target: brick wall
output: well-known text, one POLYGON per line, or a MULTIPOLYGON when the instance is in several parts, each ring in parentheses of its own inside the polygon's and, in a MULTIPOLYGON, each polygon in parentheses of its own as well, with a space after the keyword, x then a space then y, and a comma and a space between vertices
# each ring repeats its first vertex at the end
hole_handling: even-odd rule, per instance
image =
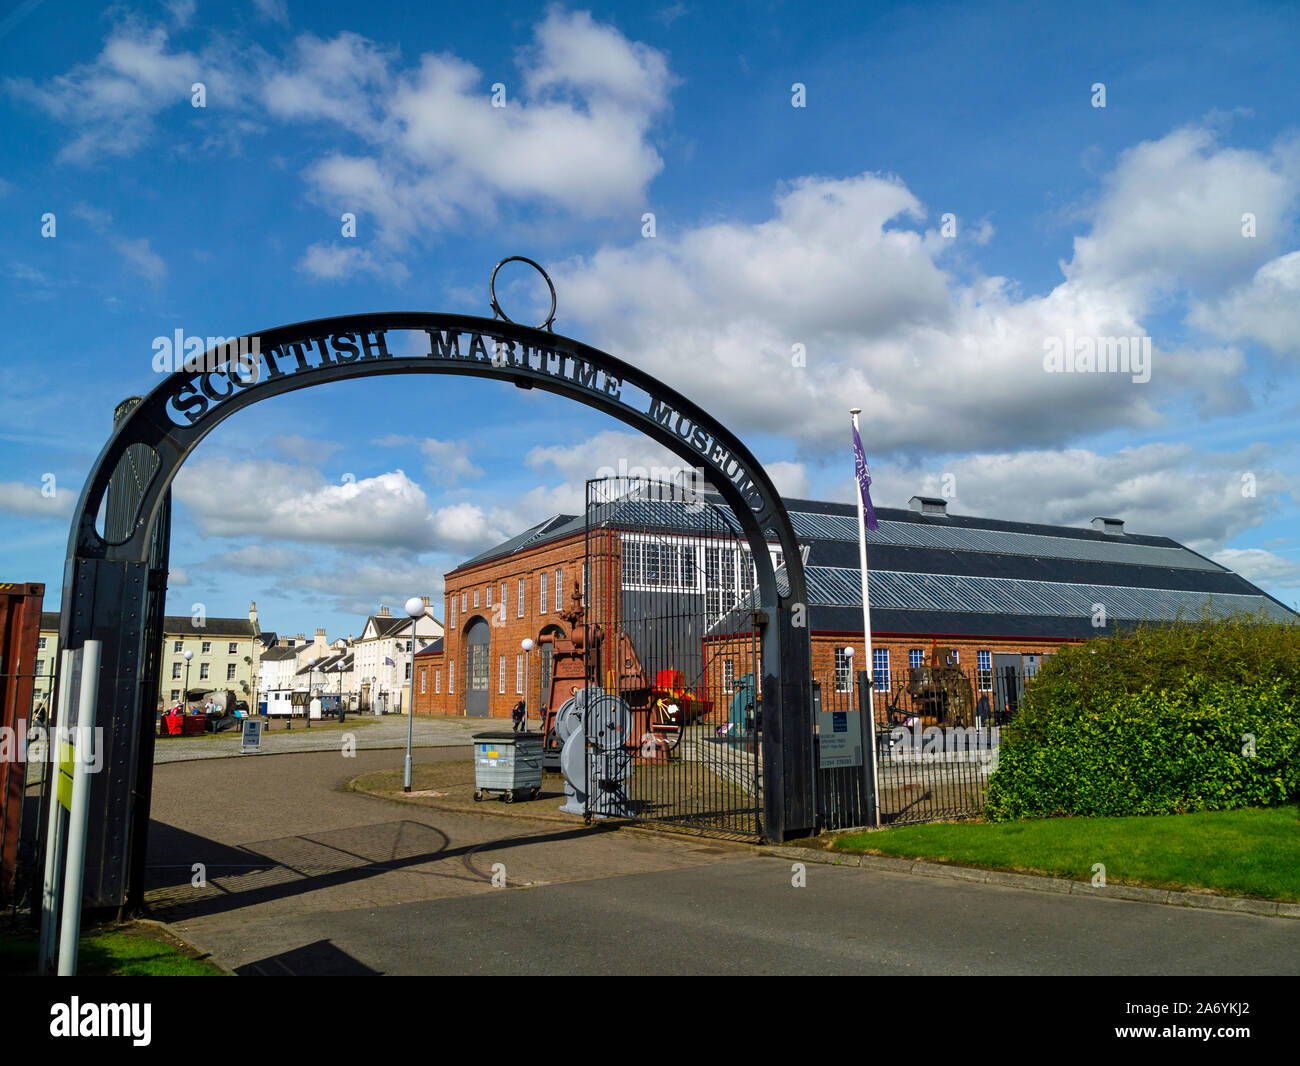
POLYGON ((446 575, 445 626, 443 655, 428 657, 438 663, 430 666, 428 689, 434 688, 435 671, 441 670, 441 692, 419 695, 417 678, 417 713, 465 715, 468 679, 467 632, 479 618, 488 623, 488 704, 490 716, 508 718, 512 707, 523 697, 515 677, 524 637, 534 641, 527 668, 529 713, 536 717, 539 711, 539 686, 542 658, 539 636, 556 628, 567 634, 570 626, 558 615, 568 607, 575 581, 581 581, 586 547, 583 533, 531 550, 446 575), (557 600, 555 584, 557 568, 563 571, 564 593, 557 600), (546 610, 540 611, 541 575, 546 574, 546 610), (519 579, 524 578, 524 613, 519 617, 519 579), (506 585, 505 611, 500 610, 502 582, 506 585), (501 657, 505 655, 505 685, 501 684, 501 657), (491 589, 491 606, 486 602, 491 589), (454 692, 451 684, 454 664, 454 692))

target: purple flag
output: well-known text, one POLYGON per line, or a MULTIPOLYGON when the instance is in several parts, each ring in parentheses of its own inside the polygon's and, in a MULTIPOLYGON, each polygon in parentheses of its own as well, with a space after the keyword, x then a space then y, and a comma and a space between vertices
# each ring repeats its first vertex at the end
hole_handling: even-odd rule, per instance
POLYGON ((866 528, 870 530, 876 530, 878 526, 869 491, 871 480, 856 422, 853 426, 853 444, 855 459, 855 472, 860 488, 863 504, 866 528))
POLYGON ((385 665, 392 666, 396 665, 393 659, 386 656, 384 660, 385 665))

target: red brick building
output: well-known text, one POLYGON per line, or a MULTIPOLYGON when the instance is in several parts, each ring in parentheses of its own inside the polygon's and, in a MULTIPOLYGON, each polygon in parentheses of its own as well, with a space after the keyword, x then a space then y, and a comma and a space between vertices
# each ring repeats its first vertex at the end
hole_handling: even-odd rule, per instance
MULTIPOLYGON (((1099 518, 1084 529, 948 515, 944 500, 914 497, 910 509, 878 508, 879 529, 868 534, 875 688, 887 692, 939 646, 951 650, 980 692, 993 692, 995 676, 1011 671, 1023 678, 1062 645, 1112 633, 1116 624, 1245 611, 1296 621, 1298 615, 1231 571, 1167 538, 1125 532, 1119 520, 1099 518)), ((560 615, 577 582, 587 599, 599 596, 595 617, 632 625, 627 589, 651 586, 680 597, 699 596, 709 617, 710 636, 738 631, 751 608, 753 567, 744 544, 708 548, 708 538, 692 537, 680 504, 660 503, 648 523, 643 503, 623 521, 617 512, 590 538, 583 516, 557 515, 463 563, 446 575, 445 639, 416 658, 416 712, 506 717, 525 692, 534 717, 546 699, 550 651, 538 638, 565 628, 560 615), (599 560, 594 580, 583 569, 587 559, 599 560), (530 654, 520 648, 525 637, 535 642, 530 654)), ((806 557, 813 673, 841 690, 865 666, 855 505, 788 498, 786 506, 806 557)), ((737 675, 754 667, 723 660, 721 690, 729 693, 737 675)), ((682 662, 713 662, 708 654, 677 647, 682 662)), ((774 541, 770 549, 778 566, 783 562, 774 541)))

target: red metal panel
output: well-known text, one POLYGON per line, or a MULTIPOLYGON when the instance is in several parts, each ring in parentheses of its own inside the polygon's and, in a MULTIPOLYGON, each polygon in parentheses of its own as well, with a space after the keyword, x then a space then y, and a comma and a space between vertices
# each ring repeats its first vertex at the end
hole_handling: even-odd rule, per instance
POLYGON ((22 809, 25 788, 26 764, 20 760, 33 698, 35 663, 45 585, 38 583, 0 583, 0 723, 9 741, 7 746, 13 757, 0 761, 0 903, 7 903, 13 899, 22 809))

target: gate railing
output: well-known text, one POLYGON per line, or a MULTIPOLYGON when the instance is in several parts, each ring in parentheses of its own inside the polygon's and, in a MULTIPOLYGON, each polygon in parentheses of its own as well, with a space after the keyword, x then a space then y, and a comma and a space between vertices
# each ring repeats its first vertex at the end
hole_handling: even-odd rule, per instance
MULTIPOLYGON (((819 829, 834 830, 874 825, 871 802, 878 795, 881 826, 976 818, 983 812, 989 778, 996 769, 1001 727, 1011 720, 1033 674, 1005 669, 995 678, 992 671, 947 669, 909 668, 908 674, 871 687, 863 700, 864 673, 847 679, 842 675, 814 675, 822 711, 870 707, 876 739, 874 778, 867 771, 865 742, 863 767, 824 769, 815 761, 819 829)), ((820 756, 820 739, 816 737, 813 758, 820 756)))

